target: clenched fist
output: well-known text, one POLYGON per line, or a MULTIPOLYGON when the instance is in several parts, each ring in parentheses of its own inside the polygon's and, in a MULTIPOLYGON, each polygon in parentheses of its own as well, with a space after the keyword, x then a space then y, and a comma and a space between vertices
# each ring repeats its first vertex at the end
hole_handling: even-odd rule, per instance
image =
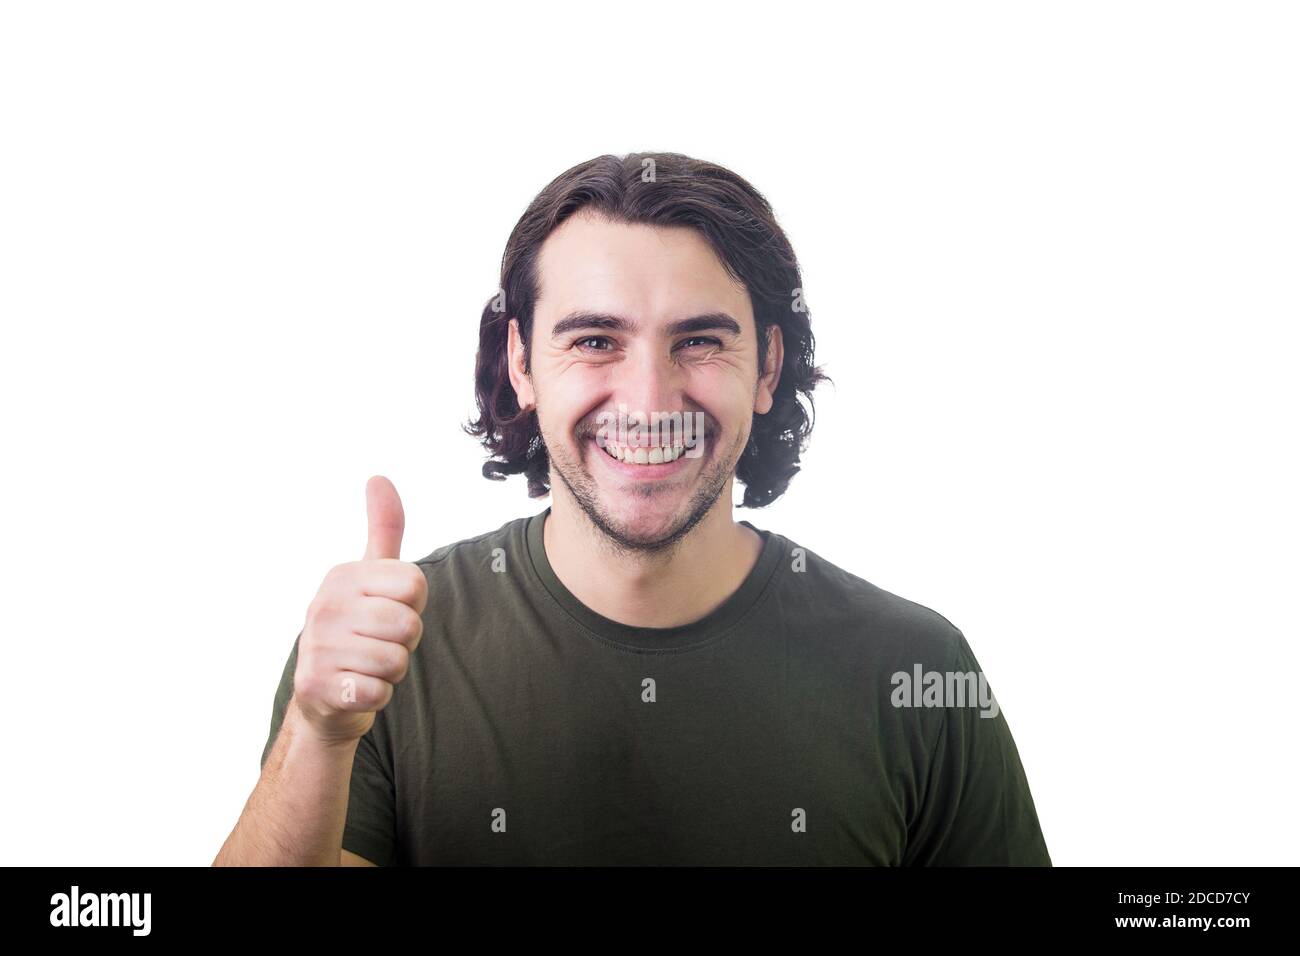
POLYGON ((368 539, 364 559, 335 566, 328 573, 309 607, 299 643, 292 699, 311 731, 324 743, 345 743, 362 737, 372 726, 376 713, 390 702, 395 685, 406 676, 411 656, 423 634, 422 614, 427 600, 427 582, 421 567, 398 559, 404 528, 404 511, 396 490, 388 478, 373 476, 367 484, 368 539))

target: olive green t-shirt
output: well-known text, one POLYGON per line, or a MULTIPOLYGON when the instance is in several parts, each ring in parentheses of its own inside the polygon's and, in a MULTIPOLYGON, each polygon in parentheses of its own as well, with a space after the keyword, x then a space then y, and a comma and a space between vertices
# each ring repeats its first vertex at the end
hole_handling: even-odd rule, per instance
MULTIPOLYGON (((899 674, 980 672, 964 634, 941 615, 850 574, 779 534, 756 529, 764 544, 750 575, 723 604, 695 623, 669 628, 633 627, 594 613, 561 584, 547 560, 541 531, 550 508, 479 536, 441 547, 417 562, 430 584, 422 637, 403 680, 356 749, 342 847, 380 865, 1052 865, 1023 768, 1004 713, 975 699, 923 695, 903 688, 899 674)), ((295 638, 275 698, 264 764, 291 696, 298 644, 295 638)))

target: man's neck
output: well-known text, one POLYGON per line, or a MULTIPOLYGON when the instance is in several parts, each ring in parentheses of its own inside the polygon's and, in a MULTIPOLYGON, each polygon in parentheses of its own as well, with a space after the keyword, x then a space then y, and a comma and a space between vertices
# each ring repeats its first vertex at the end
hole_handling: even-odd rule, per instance
POLYGON ((542 533, 547 559, 557 577, 574 596, 594 612, 626 625, 663 628, 689 624, 702 618, 720 606, 740 587, 755 565, 764 542, 756 532, 732 519, 730 503, 720 498, 713 509, 669 553, 649 554, 616 550, 574 502, 555 497, 542 533))

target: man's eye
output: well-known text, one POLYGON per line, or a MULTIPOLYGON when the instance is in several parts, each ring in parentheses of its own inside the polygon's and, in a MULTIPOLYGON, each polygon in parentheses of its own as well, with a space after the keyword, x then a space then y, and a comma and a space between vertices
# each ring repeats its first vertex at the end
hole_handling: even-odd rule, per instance
MULTIPOLYGON (((592 336, 578 340, 573 344, 578 345, 585 345, 586 343, 597 342, 609 343, 609 338, 602 336, 592 336)), ((597 349, 597 351, 604 350, 602 349, 597 349)))
POLYGON ((683 340, 679 347, 685 347, 688 343, 695 342, 700 342, 709 343, 720 346, 722 344, 720 340, 713 337, 697 336, 683 340))

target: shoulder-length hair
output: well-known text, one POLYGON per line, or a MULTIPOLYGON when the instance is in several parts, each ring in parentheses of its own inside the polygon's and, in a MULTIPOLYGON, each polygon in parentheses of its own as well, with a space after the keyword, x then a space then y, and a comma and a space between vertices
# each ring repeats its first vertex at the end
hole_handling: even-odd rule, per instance
POLYGON ((534 410, 521 411, 508 374, 508 328, 510 317, 518 319, 525 361, 529 370, 534 309, 538 294, 537 262, 542 244, 554 229, 580 210, 598 213, 610 221, 668 227, 691 226, 707 241, 732 278, 744 284, 749 294, 756 324, 759 375, 765 367, 770 326, 780 326, 785 354, 773 405, 767 414, 754 415, 750 437, 736 467, 736 476, 745 486, 742 507, 765 507, 786 491, 812 430, 814 409, 811 393, 819 381, 830 379, 813 363, 814 341, 796 257, 768 202, 752 185, 726 168, 677 153, 652 152, 597 156, 562 173, 536 196, 513 229, 503 254, 499 288, 482 312, 475 372, 477 415, 463 427, 480 441, 492 457, 482 467, 483 476, 498 481, 512 474, 525 473, 530 498, 549 494, 549 459, 534 410))

